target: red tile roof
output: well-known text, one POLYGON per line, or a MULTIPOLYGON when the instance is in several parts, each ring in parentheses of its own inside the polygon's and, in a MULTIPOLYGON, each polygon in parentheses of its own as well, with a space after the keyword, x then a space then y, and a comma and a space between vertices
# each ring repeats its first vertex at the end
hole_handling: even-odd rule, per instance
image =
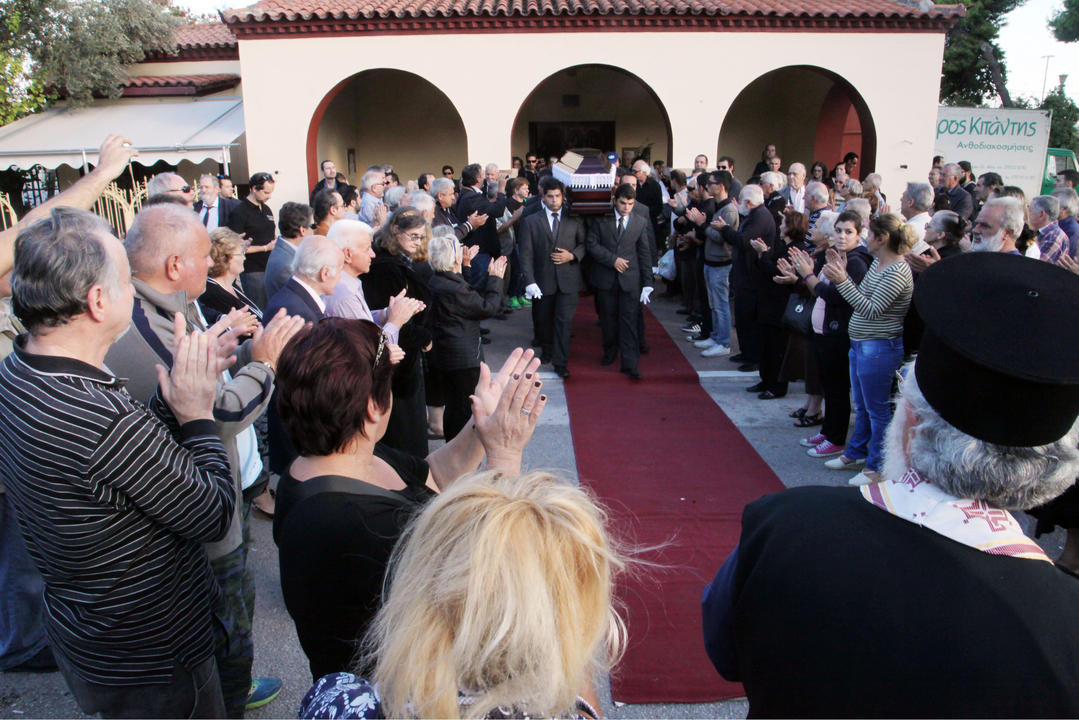
POLYGON ((201 75, 139 76, 131 77, 124 83, 123 96, 148 96, 202 95, 228 89, 240 84, 240 76, 235 74, 207 74, 201 75))
POLYGON ((873 17, 918 18, 959 14, 954 6, 932 6, 927 11, 914 4, 897 0, 261 0, 250 6, 222 12, 222 18, 229 23, 312 20, 439 18, 499 18, 669 16, 687 16, 764 15, 776 17, 873 17))
POLYGON ((218 22, 200 23, 179 27, 174 30, 174 35, 179 49, 235 48, 237 44, 236 38, 225 24, 218 22))

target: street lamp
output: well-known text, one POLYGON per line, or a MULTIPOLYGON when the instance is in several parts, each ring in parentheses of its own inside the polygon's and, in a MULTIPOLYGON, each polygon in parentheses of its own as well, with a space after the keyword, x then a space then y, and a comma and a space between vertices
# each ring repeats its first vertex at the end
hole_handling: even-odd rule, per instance
POLYGON ((1049 60, 1056 56, 1053 55, 1047 55, 1041 57, 1046 60, 1045 70, 1043 76, 1042 103, 1044 102, 1046 95, 1046 86, 1049 63, 1049 60))

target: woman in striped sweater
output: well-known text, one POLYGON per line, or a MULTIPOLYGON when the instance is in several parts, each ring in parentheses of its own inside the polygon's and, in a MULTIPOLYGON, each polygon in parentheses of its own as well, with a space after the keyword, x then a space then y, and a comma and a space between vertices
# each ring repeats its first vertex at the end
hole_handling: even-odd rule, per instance
POLYGON ((884 214, 870 221, 867 245, 874 261, 860 283, 856 284, 847 276, 846 257, 830 249, 824 273, 853 310, 848 329, 851 347, 849 354, 851 383, 856 417, 854 430, 845 452, 827 463, 831 469, 865 469, 849 481, 852 485, 866 484, 880 480, 881 452, 885 430, 891 418, 890 394, 893 376, 904 358, 903 337, 904 318, 910 304, 913 288, 912 273, 903 256, 912 249, 917 239, 915 232, 898 214, 884 214))

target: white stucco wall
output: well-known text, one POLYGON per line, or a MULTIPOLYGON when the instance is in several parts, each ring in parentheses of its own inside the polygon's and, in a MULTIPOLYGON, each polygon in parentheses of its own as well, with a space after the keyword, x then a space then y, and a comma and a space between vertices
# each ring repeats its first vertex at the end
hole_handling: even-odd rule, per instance
MULTIPOLYGON (((512 124, 522 103, 537 85, 557 70, 583 64, 613 64, 634 74, 651 87, 665 107, 672 126, 674 167, 690 167, 697 152, 713 153, 724 116, 739 92, 757 77, 773 69, 798 64, 815 65, 843 76, 863 97, 875 122, 877 137, 876 170, 885 176, 885 192, 895 198, 908 180, 923 180, 932 154, 944 34, 936 33, 635 32, 630 33, 566 33, 329 37, 240 40, 239 45, 250 169, 271 171, 278 175, 274 203, 308 197, 307 134, 312 115, 322 99, 337 83, 354 73, 387 65, 422 76, 447 94, 462 118, 467 133, 469 161, 510 165, 512 124), (723 56, 755 60, 752 71, 736 76, 730 73, 720 80, 685 71, 685 64, 669 62, 670 57, 693 58, 713 56, 721 49, 723 56), (322 65, 313 73, 309 62, 283 62, 282 58, 345 57, 350 62, 322 65), (821 53, 821 48, 835 48, 837 35, 843 36, 842 52, 821 53), (507 62, 510 57, 527 58, 527 62, 507 62)), ((423 108, 372 108, 389 122, 399 112, 423 112, 423 108)))

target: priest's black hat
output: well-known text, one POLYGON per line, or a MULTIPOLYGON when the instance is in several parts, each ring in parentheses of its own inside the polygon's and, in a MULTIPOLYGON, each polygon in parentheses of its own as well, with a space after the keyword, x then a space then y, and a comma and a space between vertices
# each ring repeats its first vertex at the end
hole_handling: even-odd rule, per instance
POLYGON ((1006 253, 970 252, 934 264, 919 276, 913 299, 926 327, 914 368, 918 385, 929 404, 949 423, 973 437, 1002 446, 1031 447, 1053 443, 1067 433, 1079 415, 1079 276, 1049 263, 1006 253))

